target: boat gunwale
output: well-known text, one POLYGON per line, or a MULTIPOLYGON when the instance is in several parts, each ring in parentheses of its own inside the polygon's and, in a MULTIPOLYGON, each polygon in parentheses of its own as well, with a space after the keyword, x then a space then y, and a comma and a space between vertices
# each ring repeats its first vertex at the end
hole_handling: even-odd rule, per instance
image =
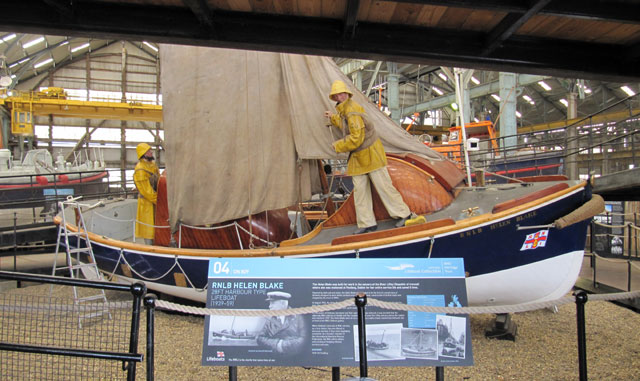
MULTIPOLYGON (((586 180, 562 190, 529 202, 497 213, 486 213, 461 220, 452 225, 435 228, 423 231, 400 234, 389 237, 385 237, 364 241, 334 245, 329 242, 321 244, 301 246, 285 246, 273 248, 244 249, 238 250, 212 249, 178 248, 150 245, 127 242, 103 236, 89 231, 88 234, 91 241, 109 246, 151 254, 155 254, 188 257, 273 257, 278 256, 282 257, 298 255, 320 255, 328 253, 348 252, 376 247, 381 247, 396 244, 400 242, 409 242, 432 237, 487 224, 535 207, 577 191, 587 185, 586 180)), ((70 231, 77 232, 78 226, 67 223, 67 227, 70 231)), ((55 225, 60 225, 62 219, 58 215, 54 219, 55 225)))

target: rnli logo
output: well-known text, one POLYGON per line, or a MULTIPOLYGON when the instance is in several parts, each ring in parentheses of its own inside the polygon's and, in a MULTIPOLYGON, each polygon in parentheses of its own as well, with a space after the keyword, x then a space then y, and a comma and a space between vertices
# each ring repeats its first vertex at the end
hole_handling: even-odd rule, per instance
POLYGON ((537 232, 527 235, 523 244, 520 251, 536 249, 536 248, 543 247, 546 245, 548 234, 548 229, 546 230, 541 230, 537 232))

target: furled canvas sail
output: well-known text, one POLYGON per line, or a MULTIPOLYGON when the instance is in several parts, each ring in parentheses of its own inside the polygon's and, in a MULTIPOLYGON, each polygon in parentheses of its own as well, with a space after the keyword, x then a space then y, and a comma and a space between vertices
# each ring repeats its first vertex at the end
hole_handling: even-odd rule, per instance
POLYGON ((326 128, 327 120, 323 115, 324 110, 334 110, 334 103, 327 98, 334 79, 341 79, 351 87, 356 100, 364 106, 369 118, 373 121, 388 152, 412 152, 421 154, 433 160, 442 160, 441 156, 426 147, 395 124, 355 89, 330 58, 287 54, 171 45, 163 45, 161 52, 163 107, 170 220, 172 227, 179 222, 191 225, 210 224, 246 216, 266 210, 282 208, 309 199, 316 183, 317 169, 314 159, 345 158, 334 153, 330 144, 339 137, 334 129, 326 128))
POLYGON ((282 74, 288 97, 296 148, 302 158, 346 158, 346 156, 339 156, 333 151, 331 143, 341 137, 334 129, 322 128, 329 122, 323 116, 323 110, 329 110, 335 112, 335 103, 328 98, 332 82, 337 79, 344 81, 353 93, 353 99, 363 106, 369 119, 376 128, 386 151, 390 153, 401 153, 410 152, 420 154, 432 160, 444 160, 439 154, 427 147, 395 123, 364 96, 341 71, 332 59, 325 57, 284 54, 279 54, 282 64, 282 74))

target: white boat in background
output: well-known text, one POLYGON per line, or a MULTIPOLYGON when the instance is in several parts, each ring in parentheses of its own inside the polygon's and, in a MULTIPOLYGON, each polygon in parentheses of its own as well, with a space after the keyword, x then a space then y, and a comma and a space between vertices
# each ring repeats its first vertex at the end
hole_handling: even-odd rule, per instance
POLYGON ((0 208, 30 207, 40 205, 48 198, 55 199, 70 195, 79 195, 96 194, 106 191, 108 173, 106 170, 104 160, 98 152, 94 152, 94 160, 90 159, 89 154, 80 153, 72 163, 65 161, 63 155, 58 155, 54 163, 51 153, 45 149, 36 149, 27 151, 23 160, 13 160, 11 153, 8 149, 0 149, 0 208), (85 161, 81 160, 84 155, 85 161))

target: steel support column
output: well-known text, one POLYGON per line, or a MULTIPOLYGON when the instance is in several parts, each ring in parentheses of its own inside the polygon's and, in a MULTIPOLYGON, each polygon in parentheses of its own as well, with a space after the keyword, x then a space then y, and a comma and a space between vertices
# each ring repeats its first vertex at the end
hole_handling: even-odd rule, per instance
MULTIPOLYGON (((572 126, 567 129, 567 141, 566 150, 567 154, 565 166, 566 175, 570 179, 579 179, 578 166, 578 156, 577 152, 578 148, 577 126, 572 126)), ((567 112, 567 119, 569 120, 577 118, 577 93, 571 91, 567 96, 568 103, 567 112)))
POLYGON ((391 113, 391 118, 395 123, 400 123, 400 119, 399 96, 399 78, 400 76, 397 72, 397 63, 387 62, 387 66, 390 73, 387 76, 387 102, 389 109, 391 113))
POLYGON ((500 98, 500 113, 499 126, 500 136, 510 136, 504 139, 505 148, 513 147, 517 145, 517 138, 515 135, 517 134, 516 111, 516 74, 512 73, 500 72, 499 77, 500 90, 499 94, 500 98))
POLYGON ((357 89, 360 91, 362 91, 363 90, 362 85, 362 76, 363 78, 362 72, 363 71, 359 70, 355 72, 354 72, 351 77, 352 81, 357 89))

